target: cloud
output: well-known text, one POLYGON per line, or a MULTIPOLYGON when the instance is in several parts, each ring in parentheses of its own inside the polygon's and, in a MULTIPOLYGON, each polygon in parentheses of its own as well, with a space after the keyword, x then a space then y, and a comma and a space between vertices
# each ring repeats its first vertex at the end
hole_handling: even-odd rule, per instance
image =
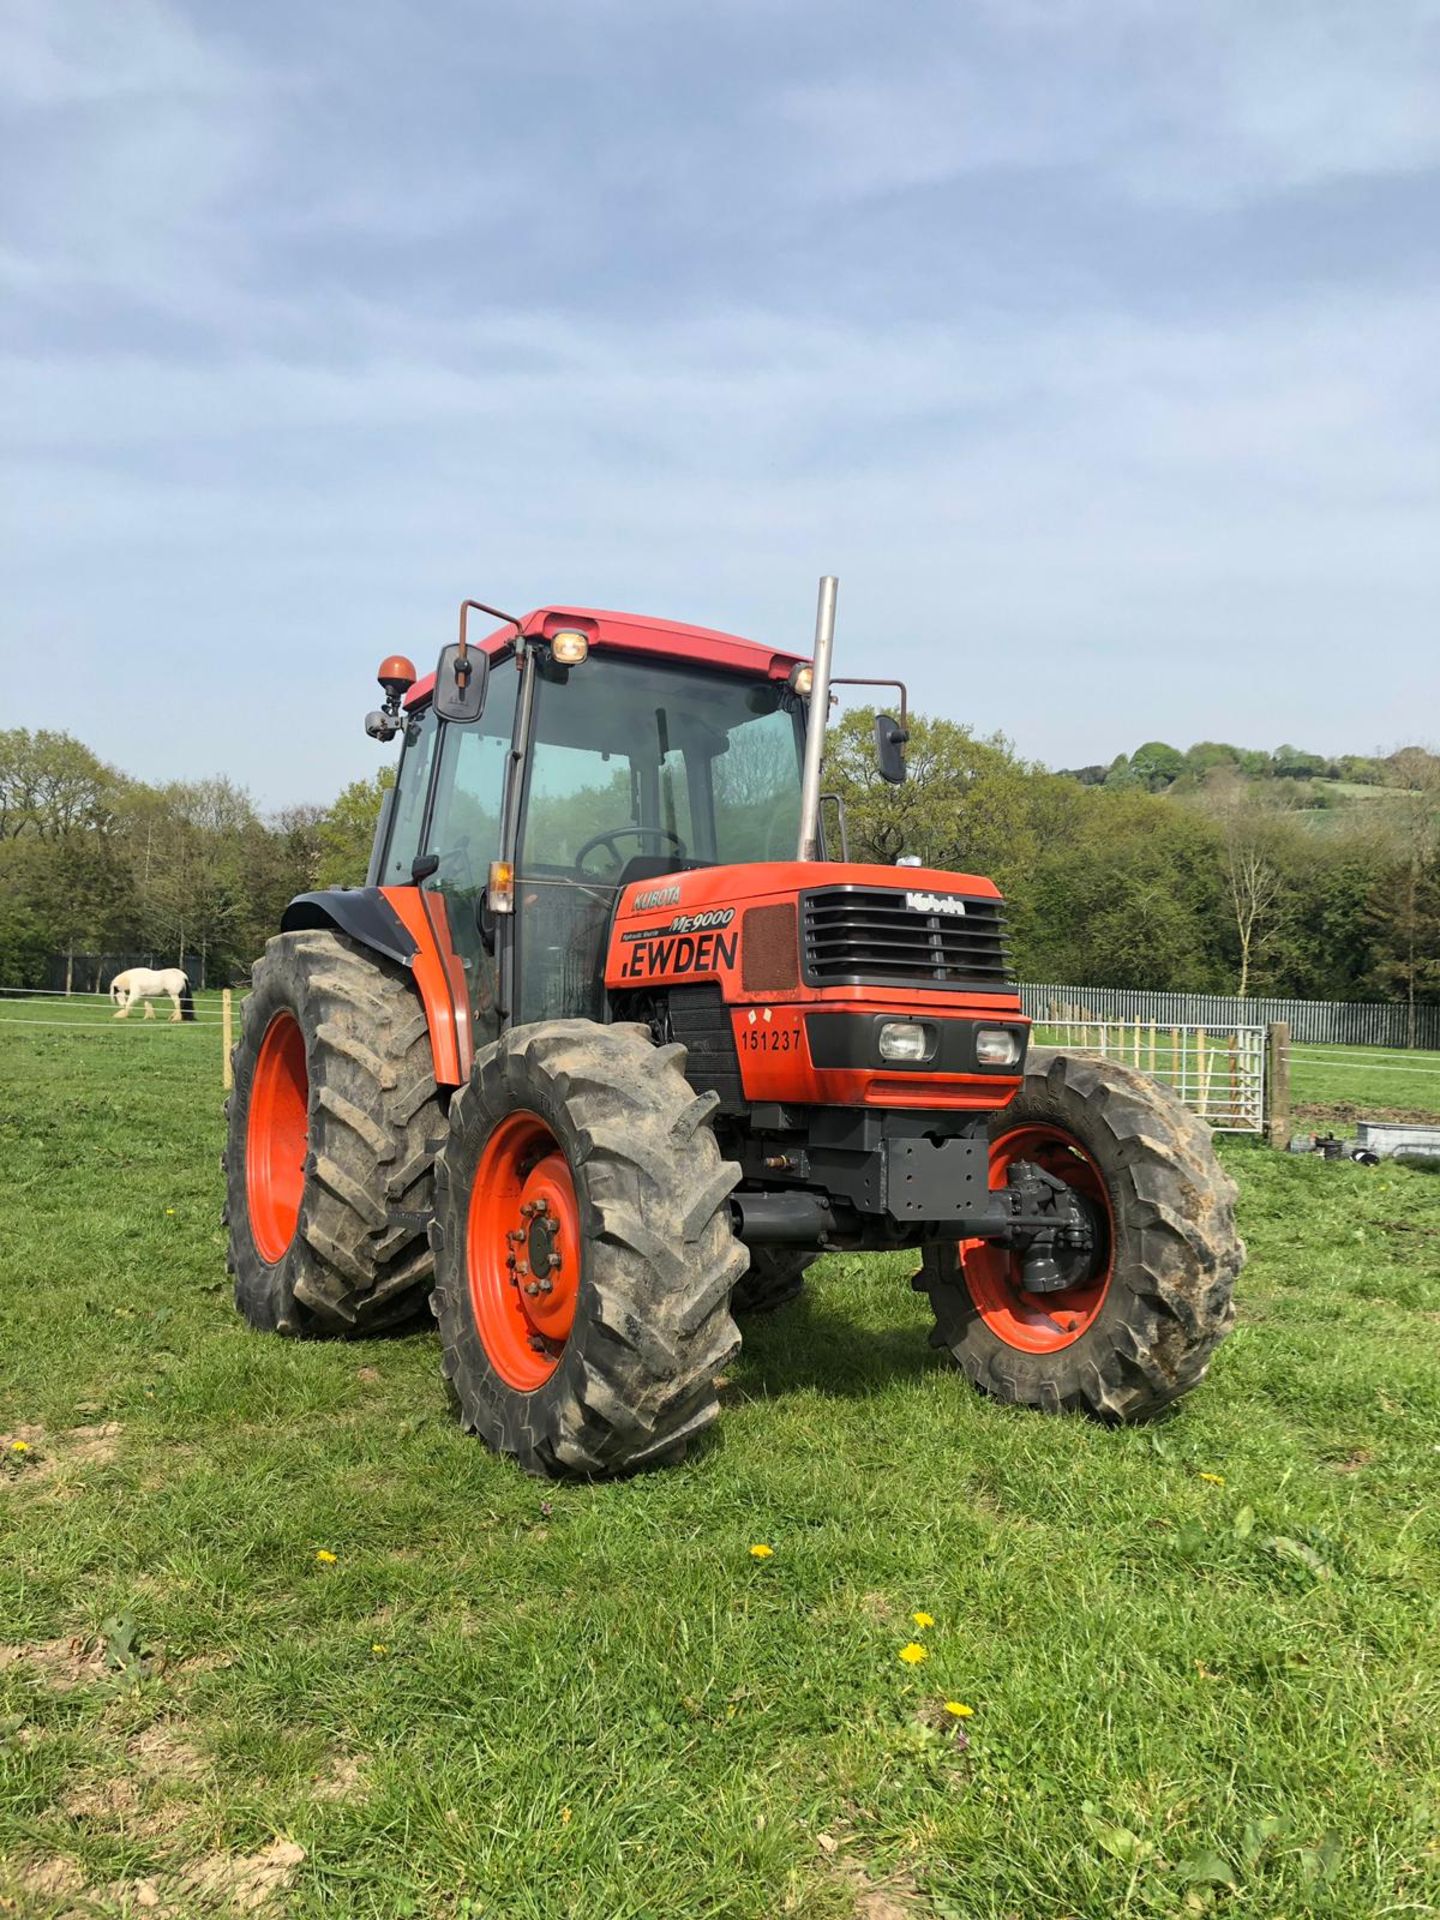
POLYGON ((438 645, 460 595, 630 606, 789 641, 809 629, 815 574, 840 571, 843 644, 902 666, 921 705, 1015 733, 1026 750, 1071 763, 1172 733, 1303 737, 1334 751, 1398 736, 1435 687, 1437 331, 1432 6, 1211 8, 986 0, 893 12, 856 5, 529 4, 249 10, 223 18, 147 0, 128 38, 95 0, 62 11, 26 3, 5 14, 19 194, 0 233, 0 482, 11 505, 0 648, 18 663, 64 659, 64 690, 25 673, 29 718, 70 726, 140 773, 236 771, 272 800, 323 796, 369 764, 357 729, 372 655, 438 645))
POLYGON ((900 35, 877 70, 798 82, 782 93, 782 109, 808 141, 804 180, 821 197, 890 193, 979 174, 1081 170, 1124 199, 1203 206, 1245 203, 1339 179, 1424 171, 1440 162, 1440 10, 1428 0, 1378 7, 1331 3, 1258 7, 1245 0, 1187 11, 1145 0, 1084 6, 990 5, 955 11, 953 28, 922 62, 900 35))

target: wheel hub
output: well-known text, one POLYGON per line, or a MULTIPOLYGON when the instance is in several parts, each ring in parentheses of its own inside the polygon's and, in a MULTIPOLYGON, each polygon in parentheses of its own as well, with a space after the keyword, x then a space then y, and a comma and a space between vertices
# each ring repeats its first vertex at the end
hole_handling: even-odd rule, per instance
POLYGON ((477 1331, 493 1364, 510 1385, 529 1391, 540 1385, 554 1371, 573 1327, 581 1269, 581 1243, 578 1207, 568 1162, 549 1128, 533 1114, 513 1114, 494 1131, 477 1166, 468 1220, 468 1272, 477 1331))
POLYGON ((1114 1224, 1100 1169, 1078 1141, 1058 1126, 1035 1123, 1017 1128, 991 1143, 991 1189, 1002 1189, 1018 1176, 1024 1186, 1027 1165, 1069 1190, 1068 1206, 1088 1231, 1076 1236, 1090 1245, 1075 1245, 1068 1225, 1048 1232, 1045 1239, 1024 1248, 975 1240, 960 1242, 960 1256, 970 1294, 987 1325, 1005 1344, 1030 1353, 1053 1353, 1076 1342, 1093 1324, 1105 1301, 1113 1264, 1114 1224))

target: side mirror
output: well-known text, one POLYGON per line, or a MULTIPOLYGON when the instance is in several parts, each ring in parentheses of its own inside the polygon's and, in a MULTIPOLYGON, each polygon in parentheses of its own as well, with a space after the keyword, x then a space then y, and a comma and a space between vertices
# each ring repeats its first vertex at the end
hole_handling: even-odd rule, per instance
POLYGON ((902 784, 907 777, 903 749, 910 736, 892 716, 883 713, 876 716, 874 730, 877 769, 884 780, 892 784, 902 784))
POLYGON ((454 642, 441 650, 435 676, 433 702, 435 713, 444 721, 463 724, 477 720, 483 711, 488 680, 489 659, 483 652, 472 646, 466 648, 463 656, 459 644, 454 642))

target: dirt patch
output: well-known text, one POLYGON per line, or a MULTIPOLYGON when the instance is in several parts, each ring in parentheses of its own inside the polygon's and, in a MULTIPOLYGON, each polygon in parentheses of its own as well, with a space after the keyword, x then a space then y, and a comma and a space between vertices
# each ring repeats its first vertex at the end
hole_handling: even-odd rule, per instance
POLYGON ((1343 1459, 1325 1462, 1329 1469, 1334 1472, 1347 1474, 1359 1471, 1372 1463, 1374 1456, 1372 1451, 1358 1447, 1343 1459))
POLYGON ((116 1458, 123 1429, 119 1423, 110 1422, 99 1425, 71 1429, 61 1435, 59 1441, 60 1450, 68 1460, 85 1465, 103 1465, 111 1463, 116 1458))
POLYGON ((313 1778, 312 1796, 316 1801, 331 1802, 363 1799, 368 1789, 363 1768, 358 1760, 351 1756, 336 1756, 313 1778))
POLYGON ((43 1643, 0 1646, 0 1670, 21 1666, 28 1668, 55 1692, 68 1691, 103 1678, 107 1672, 103 1647, 93 1644, 85 1636, 68 1636, 43 1643))
POLYGON ((39 1425, 20 1425, 0 1435, 0 1487, 36 1485, 71 1467, 87 1468, 108 1465, 115 1459, 123 1430, 119 1422, 63 1430, 52 1435, 39 1425))
POLYGON ((139 1803, 134 1784, 122 1775, 106 1779, 85 1782, 63 1795, 59 1802, 60 1808, 73 1819, 107 1825, 127 1819, 135 1813, 139 1803))
POLYGON ((276 1902, 293 1885, 296 1870, 306 1857, 304 1849, 292 1841, 279 1839, 252 1855, 211 1854, 176 1871, 137 1880, 118 1881, 102 1887, 87 1886, 82 1870, 75 1861, 59 1856, 19 1863, 0 1883, 0 1914, 54 1913, 56 1920, 91 1920, 97 1907, 155 1916, 155 1920, 200 1920, 200 1916, 267 1915, 281 1911, 276 1902))
POLYGON ((127 1758, 142 1775, 156 1781, 197 1779, 209 1771, 209 1762, 178 1730, 174 1722, 159 1721, 135 1736, 127 1745, 127 1758))
POLYGON ((186 1677, 226 1669, 237 1663, 235 1654, 216 1652, 205 1652, 187 1656, 166 1664, 166 1676, 186 1677))
POLYGON ((306 1857, 304 1849, 292 1841, 278 1839, 259 1852, 245 1856, 222 1854, 209 1855, 172 1880, 138 1883, 134 1892, 135 1905, 170 1920, 189 1920, 189 1916, 215 1911, 243 1914, 260 1913, 293 1884, 296 1870, 306 1857))
POLYGON ((854 1913, 857 1920, 914 1920, 925 1911, 920 1892, 911 1876, 902 1870, 878 1882, 871 1879, 859 1862, 835 1858, 832 1863, 839 1878, 850 1887, 854 1895, 854 1913))
MULTIPOLYGON (((8 1882, 29 1902, 54 1902, 75 1895, 83 1885, 84 1875, 73 1860, 58 1856, 15 1865, 13 1879, 8 1882)), ((9 1906, 9 1902, 0 1902, 0 1911, 26 1912, 27 1908, 9 1906)), ((6 1881, 0 1879, 0 1886, 7 1885, 6 1881)))
POLYGON ((373 1385, 379 1383, 381 1376, 379 1368, 372 1365, 365 1365, 358 1368, 355 1375, 357 1381, 366 1385, 373 1385))
POLYGON ((1381 1107, 1366 1103, 1341 1101, 1295 1105, 1294 1118, 1333 1124, 1353 1124, 1360 1121, 1405 1125, 1435 1125, 1438 1121, 1435 1107, 1423 1109, 1398 1107, 1381 1107))

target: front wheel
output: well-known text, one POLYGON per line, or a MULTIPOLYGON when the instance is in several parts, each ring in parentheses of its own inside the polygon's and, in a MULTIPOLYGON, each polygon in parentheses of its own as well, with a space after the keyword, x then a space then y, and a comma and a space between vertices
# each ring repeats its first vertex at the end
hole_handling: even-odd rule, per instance
POLYGON ((997 1399, 1053 1411, 1082 1411, 1107 1421, 1135 1421, 1153 1415, 1197 1384, 1233 1322, 1232 1289, 1245 1255, 1234 1225, 1235 1186, 1216 1160, 1209 1130, 1159 1083, 1113 1061, 1034 1049, 1021 1090, 991 1124, 990 1187, 1003 1188, 1012 1165, 1029 1161, 1082 1194, 1096 1229, 1094 1250, 1085 1257, 1064 1253, 1056 1291, 1028 1292, 1019 1254, 1004 1245, 975 1239, 929 1247, 915 1285, 929 1294, 937 1323, 931 1342, 946 1349, 975 1385, 997 1399))
POLYGON ((565 1020, 511 1029, 478 1061, 470 1083, 451 1105, 449 1134, 436 1165, 434 1310, 441 1330, 443 1365, 465 1426, 533 1472, 597 1478, 675 1461, 718 1414, 716 1376, 740 1344, 728 1304, 746 1257, 730 1226, 728 1196, 739 1176, 721 1157, 709 1124, 712 1103, 695 1094, 683 1077, 683 1047, 656 1048, 642 1027, 565 1020))

